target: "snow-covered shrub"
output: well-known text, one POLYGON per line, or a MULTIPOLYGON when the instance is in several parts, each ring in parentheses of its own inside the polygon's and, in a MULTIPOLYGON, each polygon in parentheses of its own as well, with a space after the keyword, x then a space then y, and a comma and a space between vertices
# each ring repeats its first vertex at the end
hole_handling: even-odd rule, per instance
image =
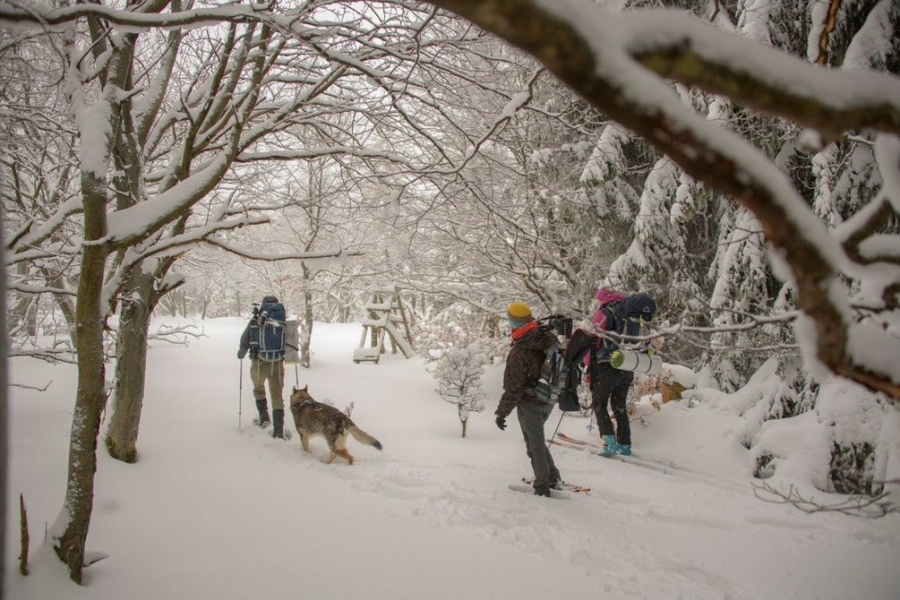
POLYGON ((415 328, 415 337, 425 359, 430 362, 437 361, 448 349, 465 347, 471 344, 478 344, 490 363, 495 357, 498 361, 505 353, 508 343, 508 338, 501 336, 497 338, 496 315, 473 311, 471 307, 464 305, 455 305, 419 321, 415 328))
POLYGON ((873 491, 873 474, 875 454, 875 447, 867 442, 843 444, 834 443, 832 451, 832 458, 830 466, 829 477, 835 492, 849 494, 862 494, 871 495, 873 491))
POLYGON ((897 455, 900 432, 896 427, 897 408, 886 401, 882 395, 875 394, 858 385, 839 379, 833 379, 822 385, 816 407, 816 411, 823 426, 828 427, 832 434, 832 445, 829 464, 830 491, 869 495, 882 493, 885 482, 897 477, 898 473, 889 474, 888 467, 890 461, 897 463, 900 459, 897 455))
POLYGON ((485 370, 486 359, 477 344, 471 344, 463 348, 448 348, 437 361, 432 372, 438 384, 437 393, 447 402, 457 406, 457 412, 462 428, 462 437, 466 437, 466 427, 470 412, 481 412, 485 409, 484 401, 486 397, 481 384, 481 380, 485 370))
POLYGON ((766 480, 767 490, 791 501, 803 500, 809 506, 828 505, 821 493, 864 495, 878 500, 880 506, 900 506, 900 411, 880 394, 875 394, 857 384, 834 377, 819 383, 789 363, 780 369, 777 359, 770 359, 753 375, 745 386, 730 394, 702 386, 684 393, 688 406, 726 412, 740 418, 732 430, 736 440, 748 449, 749 472, 756 478, 766 480))

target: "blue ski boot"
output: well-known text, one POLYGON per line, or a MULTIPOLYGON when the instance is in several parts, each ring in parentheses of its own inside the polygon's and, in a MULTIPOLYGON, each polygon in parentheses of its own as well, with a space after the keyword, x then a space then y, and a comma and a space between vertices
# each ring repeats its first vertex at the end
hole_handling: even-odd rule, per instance
POLYGON ((617 444, 616 439, 614 435, 603 435, 602 438, 605 444, 605 448, 599 453, 604 457, 608 457, 616 454, 619 448, 617 444))
POLYGON ((632 452, 631 451, 631 445, 619 445, 618 448, 618 453, 624 456, 631 456, 632 452))

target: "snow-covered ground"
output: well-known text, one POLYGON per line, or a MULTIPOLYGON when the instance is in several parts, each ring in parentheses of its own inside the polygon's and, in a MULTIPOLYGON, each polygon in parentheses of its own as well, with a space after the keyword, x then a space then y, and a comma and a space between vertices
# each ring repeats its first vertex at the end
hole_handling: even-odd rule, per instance
MULTIPOLYGON (((273 440, 250 424, 254 411, 249 380, 235 356, 244 319, 197 322, 205 336, 187 346, 152 343, 137 465, 118 463, 101 450, 88 548, 110 556, 86 570, 82 588, 68 581, 66 570, 42 541, 47 524, 54 521, 64 498, 70 420, 75 388, 74 368, 21 359, 11 361, 12 383, 49 389, 11 388, 6 597, 16 600, 90 599, 113 600, 292 598, 394 600, 404 599, 671 598, 851 598, 855 600, 900 598, 900 515, 867 520, 833 513, 805 514, 788 505, 763 502, 754 495, 749 452, 739 442, 744 422, 720 400, 690 408, 683 402, 664 404, 660 412, 645 410, 644 424, 634 424, 635 455, 667 466, 657 470, 555 446, 553 453, 565 479, 591 487, 593 491, 550 500, 510 491, 509 486, 531 471, 515 419, 504 433, 495 428, 492 414, 499 397, 502 366, 489 367, 484 383, 488 409, 470 418, 467 438, 462 440, 455 407, 442 401, 422 360, 387 354, 378 365, 351 362, 361 326, 318 324, 314 332, 312 369, 297 369, 296 380, 316 397, 342 409, 353 402, 353 421, 384 443, 383 453, 349 440, 356 465, 321 463, 327 452, 322 440, 313 441, 312 454, 303 454, 297 435, 287 442, 273 440), (18 575, 18 495, 24 494, 32 543, 29 577, 18 575)), ((573 436, 598 439, 586 419, 565 416, 559 430, 573 436)), ((558 412, 548 421, 548 435, 558 426, 558 412)), ((288 367, 288 382, 295 383, 294 367, 288 367)))

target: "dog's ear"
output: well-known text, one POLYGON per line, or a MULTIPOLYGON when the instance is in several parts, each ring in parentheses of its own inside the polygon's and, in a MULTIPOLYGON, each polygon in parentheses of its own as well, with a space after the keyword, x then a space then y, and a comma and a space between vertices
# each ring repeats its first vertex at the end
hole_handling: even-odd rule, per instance
POLYGON ((292 393, 294 393, 298 391, 295 385, 294 387, 293 385, 292 389, 292 393))
POLYGON ((306 384, 302 390, 303 391, 305 392, 308 391, 308 383, 307 386, 306 384))

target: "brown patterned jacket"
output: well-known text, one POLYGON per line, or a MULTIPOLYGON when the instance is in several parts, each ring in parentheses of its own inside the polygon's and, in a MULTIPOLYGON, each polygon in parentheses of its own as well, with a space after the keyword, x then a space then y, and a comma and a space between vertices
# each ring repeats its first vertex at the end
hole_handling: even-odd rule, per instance
POLYGON ((506 418, 520 402, 536 404, 541 402, 534 397, 534 388, 538 382, 542 365, 545 359, 547 349, 558 343, 558 337, 551 331, 541 328, 537 328, 514 340, 508 355, 504 376, 503 386, 504 390, 495 414, 506 418))

